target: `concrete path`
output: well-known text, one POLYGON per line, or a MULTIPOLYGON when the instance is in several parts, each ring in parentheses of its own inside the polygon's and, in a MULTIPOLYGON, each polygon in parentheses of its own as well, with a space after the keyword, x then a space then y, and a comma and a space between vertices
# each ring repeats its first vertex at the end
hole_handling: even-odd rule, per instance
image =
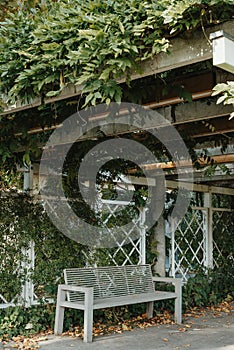
MULTIPOLYGON (((198 318, 189 316, 185 318, 183 325, 163 325, 153 326, 143 329, 136 328, 131 331, 126 331, 121 334, 94 337, 93 343, 86 344, 79 338, 76 339, 68 336, 49 336, 47 340, 39 342, 40 350, 67 350, 71 349, 78 350, 139 350, 182 350, 186 349, 191 350, 234 350, 234 313, 215 313, 211 311, 198 318)), ((15 349, 14 344, 8 344, 1 347, 4 349, 15 349)))
POLYGON ((85 344, 81 339, 76 339, 68 337, 53 337, 46 341, 39 344, 42 350, 65 350, 73 348, 79 350, 131 350, 151 350, 155 349, 160 350, 170 349, 179 350, 187 349, 196 350, 234 350, 234 316, 232 312, 228 314, 224 313, 214 316, 214 312, 210 311, 206 314, 198 318, 192 317, 185 318, 182 326, 174 325, 164 325, 154 326, 144 329, 138 329, 136 328, 132 331, 126 331, 121 334, 95 337, 93 343, 89 344, 85 344))

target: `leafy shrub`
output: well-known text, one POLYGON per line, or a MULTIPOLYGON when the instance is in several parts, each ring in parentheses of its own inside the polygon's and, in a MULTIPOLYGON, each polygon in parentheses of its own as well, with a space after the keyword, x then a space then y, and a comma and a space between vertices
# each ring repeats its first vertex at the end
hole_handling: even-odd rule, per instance
MULTIPOLYGON (((0 338, 10 339, 15 336, 22 335, 27 336, 41 332, 45 332, 46 330, 53 329, 54 325, 55 313, 55 304, 44 304, 46 305, 33 306, 29 308, 25 308, 21 306, 7 308, 0 311, 0 338)), ((64 322, 64 330, 72 329, 75 325, 82 324, 83 326, 83 313, 79 310, 67 309, 65 313, 64 322)))
POLYGON ((6 309, 1 310, 0 315, 0 337, 4 338, 8 337, 9 338, 19 335, 27 335, 44 331, 53 324, 54 320, 54 305, 47 305, 32 307, 27 309, 23 307, 19 306, 15 307, 10 307, 6 309))
POLYGON ((183 289, 183 304, 184 308, 190 308, 196 306, 208 306, 214 304, 218 304, 228 296, 234 298, 234 267, 233 262, 226 260, 220 267, 212 270, 207 270, 201 269, 196 273, 194 277, 189 278, 187 283, 183 289))

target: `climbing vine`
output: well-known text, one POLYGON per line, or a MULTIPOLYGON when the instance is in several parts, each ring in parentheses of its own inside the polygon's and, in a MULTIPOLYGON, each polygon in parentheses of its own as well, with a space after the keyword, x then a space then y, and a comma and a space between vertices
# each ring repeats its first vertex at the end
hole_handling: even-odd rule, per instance
POLYGON ((0 90, 6 102, 14 102, 18 100, 29 103, 34 97, 49 97, 59 94, 69 84, 82 85, 82 93, 86 96, 84 106, 101 102, 121 101, 122 91, 117 82, 124 77, 129 84, 131 80, 131 74, 139 69, 139 62, 149 59, 161 52, 169 50, 171 37, 187 31, 191 31, 201 26, 213 25, 232 18, 234 10, 231 1, 209 0, 205 1, 197 0, 190 1, 186 0, 162 1, 152 2, 135 0, 125 1, 91 1, 64 0, 57 2, 43 2, 32 11, 19 11, 8 16, 0 30, 1 35, 0 46, 0 69, 1 79, 0 90))
POLYGON ((1 240, 0 257, 2 268, 0 273, 1 285, 1 295, 9 302, 12 300, 16 302, 15 298, 19 296, 21 292, 22 285, 30 276, 35 284, 35 293, 40 297, 55 295, 57 284, 57 279, 62 276, 62 271, 65 266, 84 266, 85 262, 85 257, 82 253, 86 248, 79 244, 76 244, 71 240, 58 231, 48 218, 40 203, 36 203, 27 195, 16 191, 6 192, 1 191, 0 194, 0 218, 1 240), (28 256, 25 254, 32 239, 35 243, 36 266, 34 271, 26 270, 23 264, 28 262, 28 256))

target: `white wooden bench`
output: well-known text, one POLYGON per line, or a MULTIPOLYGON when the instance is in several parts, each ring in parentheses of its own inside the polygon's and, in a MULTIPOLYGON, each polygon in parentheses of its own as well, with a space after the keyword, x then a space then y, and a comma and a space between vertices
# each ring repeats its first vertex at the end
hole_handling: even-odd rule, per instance
POLYGON ((72 268, 64 270, 65 285, 58 285, 56 312, 54 334, 60 334, 63 332, 64 308, 71 308, 84 310, 84 342, 92 342, 93 310, 98 309, 117 306, 141 303, 147 303, 146 308, 147 318, 153 317, 153 313, 154 301, 169 299, 175 299, 175 312, 174 317, 176 323, 181 323, 182 319, 181 313, 182 297, 182 283, 181 279, 154 277, 152 275, 151 269, 150 265, 129 265, 125 266, 113 266, 93 268, 72 268), (175 288, 175 292, 163 291, 155 291, 155 282, 165 282, 174 284, 175 288))

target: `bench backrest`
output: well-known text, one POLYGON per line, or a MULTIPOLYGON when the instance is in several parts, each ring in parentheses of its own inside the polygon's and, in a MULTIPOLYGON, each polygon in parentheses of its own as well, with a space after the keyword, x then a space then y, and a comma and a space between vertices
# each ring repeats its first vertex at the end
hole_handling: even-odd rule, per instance
MULTIPOLYGON (((127 296, 135 294, 149 293, 154 291, 154 284, 152 278, 152 274, 150 265, 127 265, 125 266, 113 266, 93 268, 92 267, 84 268, 75 268, 65 269, 64 272, 65 284, 72 285, 90 287, 94 287, 94 299, 101 299, 124 296, 127 296)), ((74 292, 68 292, 68 301, 82 301, 84 296, 80 293, 74 292)))

